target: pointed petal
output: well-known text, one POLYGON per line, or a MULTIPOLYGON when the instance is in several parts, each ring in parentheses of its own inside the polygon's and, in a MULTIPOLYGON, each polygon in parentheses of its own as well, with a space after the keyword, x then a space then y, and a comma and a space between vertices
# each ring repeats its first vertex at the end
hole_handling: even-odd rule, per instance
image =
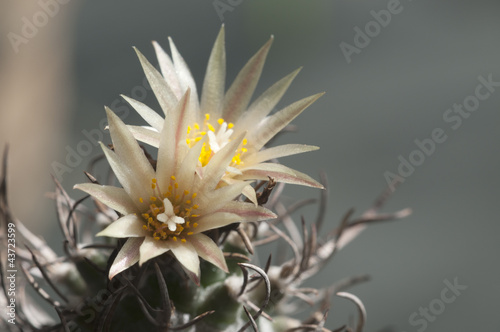
POLYGON ((238 215, 245 221, 258 221, 272 219, 277 218, 276 214, 265 208, 260 206, 256 206, 250 203, 236 201, 232 201, 227 203, 224 207, 218 210, 217 212, 226 212, 238 215))
POLYGON ((161 188, 165 188, 168 184, 172 175, 174 175, 178 165, 184 157, 179 155, 179 149, 183 142, 179 142, 185 139, 186 129, 183 127, 185 123, 185 117, 189 100, 190 90, 188 89, 175 108, 166 115, 162 132, 160 134, 160 146, 158 151, 157 174, 157 179, 161 188))
POLYGON ((163 124, 163 119, 158 113, 153 110, 148 106, 134 99, 128 97, 124 95, 120 96, 125 99, 147 123, 154 128, 159 132, 161 131, 163 124))
POLYGON ((145 224, 134 214, 130 214, 116 220, 108 226, 102 231, 96 234, 96 236, 104 236, 117 238, 140 237, 148 236, 148 232, 141 227, 145 224))
POLYGON ((139 141, 147 144, 154 147, 158 148, 160 143, 160 133, 156 131, 153 127, 145 127, 139 126, 127 125, 127 127, 132 134, 135 139, 139 141))
POLYGON ((140 51, 134 48, 137 54, 142 66, 148 81, 162 109, 165 114, 174 107, 177 103, 177 98, 169 86, 166 80, 162 76, 151 64, 140 51))
POLYGON ((110 133, 115 151, 117 155, 121 160, 126 161, 128 166, 133 173, 133 176, 150 181, 154 175, 154 171, 150 163, 130 131, 120 118, 107 107, 106 111, 108 119, 110 133))
POLYGON ((194 274, 199 278, 200 272, 200 264, 198 254, 193 245, 189 241, 185 242, 177 241, 168 241, 169 244, 174 255, 177 259, 183 266, 186 269, 194 274))
POLYGON ((135 174, 122 159, 118 157, 116 153, 107 148, 104 144, 100 143, 102 149, 116 177, 135 205, 140 211, 147 210, 147 202, 140 203, 140 199, 141 197, 145 198, 150 196, 150 187, 146 187, 143 179, 139 179, 139 174, 135 174))
POLYGON ((222 26, 213 47, 208 63, 202 90, 201 101, 201 112, 210 114, 215 120, 221 117, 224 98, 226 67, 226 57, 224 41, 225 35, 224 26, 222 26))
POLYGON ((147 261, 151 259, 161 255, 166 252, 170 250, 170 241, 158 241, 149 236, 146 236, 144 241, 140 248, 140 254, 139 265, 143 264, 147 261))
POLYGON ((228 274, 228 268, 222 250, 216 245, 214 241, 207 236, 201 233, 187 237, 188 241, 192 244, 198 255, 202 258, 216 266, 228 274))
POLYGON ((143 242, 144 238, 129 238, 118 253, 110 268, 109 275, 110 280, 115 276, 125 270, 132 266, 139 261, 139 248, 143 242))
POLYGON ((180 166, 177 171, 176 175, 181 191, 187 190, 191 190, 193 187, 193 182, 195 179, 198 162, 202 147, 205 140, 204 138, 188 150, 180 166))
POLYGON ((117 211, 123 215, 130 214, 136 212, 136 207, 125 190, 121 188, 110 186, 104 186, 96 184, 88 183, 78 184, 73 187, 75 189, 81 190, 91 195, 98 200, 106 205, 110 208, 117 211))
POLYGON ((234 202, 229 202, 215 212, 211 214, 202 217, 197 221, 198 225, 193 231, 196 233, 200 233, 208 230, 222 227, 235 222, 251 222, 272 219, 276 218, 276 215, 267 209, 260 206, 256 206, 251 203, 232 201, 234 202))
POLYGON ((196 84, 192 75, 188 67, 180 53, 178 51, 172 39, 169 36, 169 42, 172 55, 173 62, 181 88, 181 91, 184 93, 187 89, 191 89, 190 102, 191 104, 196 110, 199 109, 199 101, 197 91, 196 84))
POLYGON ((266 149, 260 151, 254 154, 249 156, 244 159, 246 165, 255 164, 270 160, 272 159, 279 158, 306 152, 318 150, 320 147, 298 144, 287 144, 289 145, 284 145, 273 147, 266 149))
POLYGON ((217 185, 226 171, 227 167, 233 158, 237 148, 242 141, 246 133, 244 132, 230 142, 222 149, 215 154, 211 159, 205 168, 203 175, 203 180, 202 182, 204 187, 202 191, 209 191, 214 189, 217 185))
POLYGON ((207 192, 200 192, 196 199, 196 203, 200 206, 196 213, 202 215, 209 214, 221 208, 226 204, 241 195, 243 188, 247 186, 250 182, 240 181, 234 181, 234 183, 229 185, 224 186, 215 190, 211 190, 207 192))
POLYGON ((288 106, 267 118, 263 122, 256 131, 250 133, 248 140, 252 144, 252 148, 258 151, 273 137, 303 111, 321 96, 325 93, 320 93, 318 94, 304 98, 288 106))
POLYGON ((180 84, 175 68, 170 57, 159 44, 155 41, 153 41, 153 44, 156 54, 162 75, 171 89, 176 98, 179 99, 181 98, 183 93, 180 84))
POLYGON ((274 163, 262 163, 243 169, 243 175, 236 178, 242 180, 253 179, 266 180, 271 177, 278 182, 290 183, 324 189, 323 185, 318 182, 309 176, 305 174, 287 167, 283 165, 274 163))
POLYGON ((268 89, 250 105, 248 109, 236 123, 235 128, 242 130, 249 130, 263 119, 271 112, 287 90, 290 85, 301 69, 301 67, 274 84, 268 89))
POLYGON ((255 190, 251 185, 248 185, 244 187, 242 191, 242 194, 250 200, 254 205, 258 205, 258 203, 255 190))
POLYGON ((224 107, 222 115, 226 122, 236 122, 242 112, 246 109, 255 89, 261 74, 267 55, 273 40, 272 35, 269 40, 247 63, 241 70, 234 81, 226 94, 224 102, 224 107))

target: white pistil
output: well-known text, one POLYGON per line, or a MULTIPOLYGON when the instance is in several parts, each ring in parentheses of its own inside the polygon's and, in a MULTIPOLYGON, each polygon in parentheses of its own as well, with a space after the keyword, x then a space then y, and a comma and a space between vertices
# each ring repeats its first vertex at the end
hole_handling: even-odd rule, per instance
POLYGON ((174 211, 173 206, 169 199, 165 198, 163 202, 165 211, 162 213, 157 215, 157 220, 163 223, 167 224, 168 229, 173 232, 177 230, 177 224, 184 224, 185 220, 181 217, 175 215, 174 211))
POLYGON ((213 131, 208 131, 207 134, 209 138, 209 142, 211 150, 215 153, 216 153, 221 149, 228 143, 229 143, 229 139, 233 133, 233 129, 228 129, 228 125, 225 121, 220 126, 219 130, 218 131, 216 135, 213 131))

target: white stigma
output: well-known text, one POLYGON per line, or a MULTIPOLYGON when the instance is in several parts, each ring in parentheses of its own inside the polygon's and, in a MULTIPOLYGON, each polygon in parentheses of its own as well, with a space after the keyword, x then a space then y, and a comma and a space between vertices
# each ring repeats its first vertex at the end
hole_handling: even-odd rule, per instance
POLYGON ((221 149, 228 143, 229 143, 229 139, 233 133, 233 129, 228 129, 228 124, 225 122, 223 122, 220 127, 216 135, 214 132, 210 131, 209 130, 207 134, 209 138, 209 142, 211 150, 215 153, 216 153, 221 149))
POLYGON ((163 223, 167 224, 168 229, 173 232, 177 230, 177 224, 183 224, 186 222, 185 221, 182 217, 176 216, 173 210, 173 206, 171 202, 166 197, 163 202, 165 211, 162 213, 157 215, 157 220, 163 223))

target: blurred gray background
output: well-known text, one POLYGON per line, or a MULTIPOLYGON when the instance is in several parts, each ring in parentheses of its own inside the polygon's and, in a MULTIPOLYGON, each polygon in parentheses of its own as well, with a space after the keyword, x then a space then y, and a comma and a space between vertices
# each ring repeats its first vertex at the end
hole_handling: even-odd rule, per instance
MULTIPOLYGON (((275 39, 256 94, 300 66, 305 66, 278 107, 323 90, 326 94, 294 121, 300 131, 281 138, 281 142, 305 143, 320 146, 322 150, 286 160, 292 167, 316 176, 322 169, 328 174, 331 194, 325 230, 335 227, 346 209, 354 207, 359 216, 387 185, 385 172, 397 174, 401 156, 407 160, 418 148, 415 141, 428 139, 435 128, 442 128, 447 138, 419 163, 395 192, 384 210, 392 212, 409 206, 415 212, 407 219, 371 226, 339 254, 314 284, 327 284, 347 276, 369 273, 373 280, 350 290, 364 301, 368 312, 367 331, 376 331, 391 327, 396 331, 499 331, 498 298, 500 294, 499 241, 499 155, 500 87, 492 87, 488 97, 481 101, 474 112, 466 113, 458 127, 457 113, 447 121, 443 118, 454 105, 472 101, 481 77, 500 83, 500 4, 496 1, 438 1, 421 0, 381 1, 212 0, 196 1, 109 0, 104 2, 75 0, 59 5, 58 11, 44 23, 42 16, 38 32, 21 42, 8 33, 22 34, 23 16, 31 20, 42 8, 39 2, 31 2, 23 8, 12 1, 1 4, 0 93, 2 140, 11 142, 11 198, 17 215, 58 245, 54 224, 42 222, 54 217, 52 203, 40 196, 51 188, 49 173, 54 174, 57 163, 68 166, 68 155, 89 138, 83 133, 102 129, 99 123, 104 117, 103 105, 124 109, 119 93, 142 99, 143 92, 147 104, 157 107, 153 94, 143 87, 143 73, 131 46, 136 46, 155 64, 151 40, 157 40, 168 50, 167 36, 172 37, 196 79, 201 85, 210 49, 223 20, 226 27, 227 67, 227 86, 231 82, 243 64, 273 34, 275 39), (466 286, 454 300, 441 307, 441 294, 447 280, 453 282, 466 286), (356 27, 371 34, 370 40, 346 57, 340 45, 355 47, 356 27), (374 13, 389 9, 394 12, 385 27, 375 23, 374 13), (428 318, 418 311, 431 305, 428 318), (221 2, 227 10, 215 9, 221 2)), ((74 183, 85 181, 82 171, 91 157, 100 152, 93 144, 87 156, 61 174, 63 186, 76 198, 82 195, 71 189, 74 183)), ((328 319, 327 327, 338 327, 355 309, 348 301, 337 299, 328 319)), ((318 191, 288 186, 285 193, 292 198, 316 197, 318 191)), ((125 111, 127 123, 142 123, 134 113, 125 111)), ((314 218, 314 211, 305 215, 314 218)))

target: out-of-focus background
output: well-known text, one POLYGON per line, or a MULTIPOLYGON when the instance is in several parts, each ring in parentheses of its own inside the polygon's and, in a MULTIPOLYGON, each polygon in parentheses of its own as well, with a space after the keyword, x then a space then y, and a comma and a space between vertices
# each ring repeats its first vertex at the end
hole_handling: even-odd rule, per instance
MULTIPOLYGON (((326 284, 350 275, 370 274, 373 280, 350 290, 364 301, 368 312, 367 332, 391 328, 395 331, 499 331, 500 321, 497 314, 500 291, 499 191, 500 51, 500 4, 496 1, 481 0, 464 2, 419 0, 311 1, 280 0, 118 1, 41 0, 37 1, 3 1, 0 10, 0 141, 10 143, 10 200, 16 215, 57 246, 53 203, 42 195, 53 188, 50 173, 59 178, 65 188, 76 197, 82 196, 71 189, 74 183, 85 181, 82 171, 92 156, 99 154, 95 140, 110 141, 104 130, 104 104, 114 108, 129 123, 142 123, 118 96, 122 93, 156 106, 131 46, 136 46, 155 63, 151 40, 156 40, 168 49, 168 35, 172 37, 200 85, 212 44, 223 21, 226 27, 228 85, 248 58, 272 35, 276 36, 257 93, 298 67, 305 66, 279 107, 322 90, 327 93, 294 122, 300 130, 281 139, 285 141, 318 145, 322 150, 289 159, 288 164, 311 175, 325 170, 332 186, 326 225, 333 228, 346 210, 354 206, 358 213, 369 207, 376 196, 387 186, 387 177, 400 175, 404 180, 385 208, 386 212, 411 206, 414 215, 401 221, 375 225, 339 253, 323 276, 314 279, 315 285, 326 284)), ((354 309, 349 302, 336 300, 326 326, 338 327, 354 309)), ((316 197, 318 191, 288 186, 285 195, 296 198, 316 197)))

